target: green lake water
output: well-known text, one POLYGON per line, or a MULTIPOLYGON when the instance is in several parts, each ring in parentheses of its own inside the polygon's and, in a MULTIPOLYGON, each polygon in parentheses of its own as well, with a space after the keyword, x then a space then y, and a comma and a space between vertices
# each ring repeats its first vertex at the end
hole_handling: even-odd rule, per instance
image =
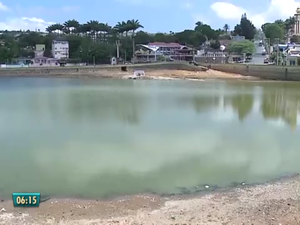
POLYGON ((165 194, 175 194, 188 190, 203 189, 204 185, 219 186, 223 187, 242 182, 250 183, 267 181, 281 176, 300 172, 300 122, 299 115, 300 83, 261 82, 234 82, 212 81, 199 82, 191 81, 161 81, 86 79, 40 78, 0 78, 0 196, 10 196, 14 192, 28 191, 57 196, 96 198, 107 197, 146 192, 165 194))

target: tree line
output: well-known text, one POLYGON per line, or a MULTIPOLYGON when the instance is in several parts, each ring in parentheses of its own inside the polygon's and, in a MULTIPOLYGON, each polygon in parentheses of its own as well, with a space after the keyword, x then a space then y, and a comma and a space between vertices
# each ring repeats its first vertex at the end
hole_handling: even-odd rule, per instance
POLYGON ((28 31, 2 31, 0 37, 0 63, 4 63, 10 61, 14 58, 21 57, 26 57, 30 58, 34 57, 34 46, 37 44, 45 44, 45 49, 44 56, 48 57, 52 57, 51 52, 52 40, 65 40, 69 41, 69 56, 73 59, 79 59, 83 62, 90 62, 95 58, 97 63, 108 63, 111 57, 116 55, 116 41, 120 42, 120 56, 126 60, 130 60, 134 54, 136 44, 147 44, 150 42, 165 42, 167 43, 174 42, 198 49, 204 42, 209 42, 212 49, 219 49, 221 40, 230 40, 232 35, 243 35, 249 40, 253 39, 256 31, 255 27, 244 13, 241 19, 240 23, 235 26, 233 31, 230 32, 230 27, 226 23, 222 29, 214 29, 209 25, 199 21, 195 25, 194 29, 187 29, 180 32, 158 33, 152 34, 142 30, 144 27, 139 20, 134 19, 126 21, 119 22, 114 26, 94 20, 81 24, 76 20, 69 20, 61 24, 53 24, 46 28, 47 33, 28 31))
POLYGON ((295 43, 300 42, 300 40, 299 36, 292 35, 294 31, 294 28, 296 21, 294 17, 290 17, 285 20, 280 19, 275 21, 271 23, 266 23, 261 26, 261 28, 264 33, 266 37, 270 39, 270 44, 274 44, 281 41, 285 41, 287 40, 289 36, 291 36, 290 41, 295 43))

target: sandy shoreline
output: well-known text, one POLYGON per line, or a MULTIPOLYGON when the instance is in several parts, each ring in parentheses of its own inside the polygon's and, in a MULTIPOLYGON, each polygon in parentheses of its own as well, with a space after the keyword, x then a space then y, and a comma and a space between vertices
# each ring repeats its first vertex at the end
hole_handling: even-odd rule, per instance
MULTIPOLYGON (((258 78, 236 74, 229 73, 217 71, 216 70, 200 71, 174 70, 176 69, 148 69, 144 71, 146 75, 143 79, 158 79, 162 78, 179 79, 227 79, 254 80, 258 80, 258 78)), ((129 69, 126 73, 116 69, 112 70, 113 69, 107 70, 103 69, 99 70, 95 69, 93 69, 81 73, 69 71, 59 70, 51 72, 47 73, 41 73, 37 70, 35 74, 33 70, 28 72, 25 70, 14 73, 13 70, 6 74, 1 74, 0 77, 46 77, 79 78, 113 78, 120 79, 128 77, 133 75, 134 71, 129 69)))
POLYGON ((282 179, 277 181, 264 184, 236 187, 228 190, 190 196, 176 196, 168 198, 151 195, 144 195, 126 196, 118 199, 110 200, 90 200, 68 199, 51 199, 41 204, 39 208, 14 208, 11 201, 0 201, 0 208, 5 208, 5 211, 0 212, 0 224, 18 224, 22 225, 49 224, 74 225, 78 224, 99 224, 103 225, 114 224, 150 225, 155 224, 231 224, 278 224, 300 224, 300 175, 282 179))

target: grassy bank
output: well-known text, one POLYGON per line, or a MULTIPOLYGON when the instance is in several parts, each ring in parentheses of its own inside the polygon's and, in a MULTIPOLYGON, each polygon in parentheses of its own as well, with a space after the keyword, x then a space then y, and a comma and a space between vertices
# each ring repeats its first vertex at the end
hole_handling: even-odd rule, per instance
POLYGON ((224 72, 240 74, 246 76, 250 76, 257 77, 261 79, 283 80, 298 81, 300 81, 300 67, 281 66, 271 65, 254 65, 248 64, 250 65, 238 64, 212 64, 211 67, 212 69, 224 72))

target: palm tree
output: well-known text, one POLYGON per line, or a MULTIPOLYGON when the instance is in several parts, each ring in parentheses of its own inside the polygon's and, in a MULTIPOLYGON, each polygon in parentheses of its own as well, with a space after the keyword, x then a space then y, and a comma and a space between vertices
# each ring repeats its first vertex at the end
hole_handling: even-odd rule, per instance
POLYGON ((128 33, 131 29, 130 20, 126 21, 128 22, 122 21, 123 22, 118 22, 116 26, 114 28, 123 38, 125 32, 125 47, 124 56, 125 62, 127 58, 127 53, 126 49, 128 41, 128 33))
POLYGON ((56 23, 58 24, 53 24, 46 28, 46 31, 50 33, 56 32, 55 33, 61 34, 64 29, 64 26, 60 24, 56 23))
POLYGON ((85 35, 87 37, 89 35, 90 35, 91 31, 91 27, 90 24, 86 23, 81 25, 80 25, 78 29, 78 32, 85 35))
POLYGON ((118 22, 115 26, 114 28, 122 37, 125 31, 125 28, 126 24, 123 20, 122 22, 118 22))
POLYGON ((203 22, 199 21, 195 23, 196 26, 201 27, 203 24, 203 22))
POLYGON ((46 30, 48 33, 52 33, 55 29, 54 30, 54 25, 51 25, 47 27, 46 30))
POLYGON ((227 24, 225 24, 223 28, 226 33, 227 33, 229 29, 229 25, 227 24))
POLYGON ((100 21, 94 20, 89 20, 91 21, 87 22, 87 25, 90 26, 91 30, 91 35, 94 41, 97 40, 99 32, 100 32, 100 26, 101 26, 99 22, 100 21))
POLYGON ((131 19, 133 20, 128 21, 128 25, 130 29, 132 32, 132 43, 133 47, 132 45, 133 51, 133 64, 135 60, 135 36, 134 38, 136 30, 138 30, 140 28, 144 28, 140 23, 138 20, 131 19))
POLYGON ((100 23, 99 25, 100 41, 104 41, 105 42, 107 41, 106 36, 111 30, 111 27, 106 23, 100 23), (103 37, 102 35, 103 33, 103 37))
POLYGON ((66 21, 63 25, 64 25, 64 29, 65 33, 74 33, 74 30, 76 33, 80 25, 78 21, 74 19, 66 21))

